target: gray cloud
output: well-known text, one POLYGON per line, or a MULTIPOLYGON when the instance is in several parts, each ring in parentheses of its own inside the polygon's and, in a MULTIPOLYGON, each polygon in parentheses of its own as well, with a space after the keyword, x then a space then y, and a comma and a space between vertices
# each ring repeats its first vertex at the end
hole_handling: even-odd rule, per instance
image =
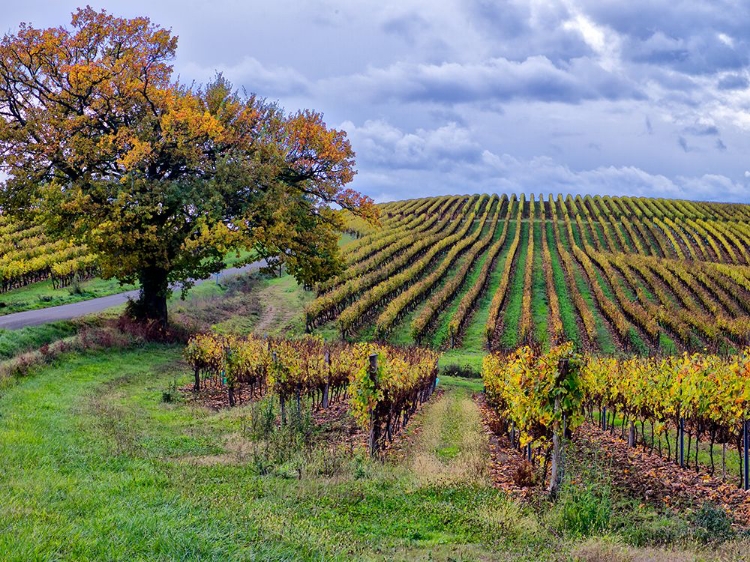
POLYGON ((359 147, 361 162, 374 165, 377 167, 419 169, 452 166, 461 163, 473 162, 479 159, 480 153, 479 145, 474 142, 470 131, 453 122, 431 130, 420 129, 412 133, 405 133, 387 122, 379 121, 366 121, 360 128, 348 121, 341 126, 346 130, 354 145, 359 147))
POLYGON ((716 86, 721 90, 739 90, 746 89, 750 83, 746 77, 739 75, 735 74, 731 74, 721 78, 716 86))
POLYGON ((359 175, 355 181, 361 188, 365 187, 381 201, 396 199, 398 193, 407 192, 412 197, 466 192, 551 193, 630 195, 735 201, 742 201, 747 192, 746 179, 738 182, 720 174, 680 175, 671 178, 663 174, 648 172, 636 166, 599 166, 591 168, 575 169, 550 156, 518 157, 485 149, 472 140, 472 132, 452 122, 434 130, 423 130, 407 133, 383 121, 370 121, 358 127, 351 123, 344 124, 353 142, 367 149, 366 173, 359 175))
POLYGON ((387 68, 370 69, 367 73, 323 83, 324 88, 347 88, 370 100, 406 101, 411 102, 432 102, 448 104, 475 102, 490 100, 507 101, 517 99, 570 103, 602 98, 611 100, 626 99, 642 99, 646 96, 632 83, 608 72, 599 66, 585 59, 577 59, 562 67, 557 66, 544 56, 534 56, 519 62, 498 58, 472 63, 414 64, 398 63, 387 68))
POLYGON ((482 35, 494 55, 517 61, 521 61, 531 56, 543 56, 557 64, 592 55, 593 51, 578 31, 565 27, 564 22, 572 16, 563 2, 551 2, 544 4, 535 4, 526 0, 474 0, 466 4, 467 15, 471 23, 482 35))
POLYGON ((683 131, 684 133, 697 136, 719 136, 719 130, 715 125, 707 123, 695 123, 697 124, 684 128, 683 131))
POLYGON ((386 32, 399 36, 412 45, 417 41, 418 36, 429 29, 429 25, 427 21, 418 14, 402 14, 402 15, 390 17, 383 22, 382 29, 386 32))

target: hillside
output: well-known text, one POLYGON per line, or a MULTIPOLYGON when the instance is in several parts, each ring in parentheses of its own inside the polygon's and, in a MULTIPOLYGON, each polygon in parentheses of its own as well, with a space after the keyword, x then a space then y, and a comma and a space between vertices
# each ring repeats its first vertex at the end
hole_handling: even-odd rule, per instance
POLYGON ((381 227, 372 229, 358 220, 350 225, 356 239, 343 247, 347 267, 342 275, 317 287, 317 296, 306 308, 307 330, 335 329, 346 339, 374 338, 400 344, 416 343, 471 351, 513 349, 525 342, 546 347, 569 339, 582 349, 601 352, 671 353, 696 350, 729 351, 750 343, 750 206, 627 197, 540 197, 473 195, 410 200, 383 204, 381 227))
POLYGON ((13 220, 0 213, 0 293, 23 287, 50 279, 55 288, 66 287, 76 276, 80 279, 91 277, 97 269, 96 256, 92 255, 85 247, 78 246, 66 240, 53 240, 46 237, 42 225, 13 220))

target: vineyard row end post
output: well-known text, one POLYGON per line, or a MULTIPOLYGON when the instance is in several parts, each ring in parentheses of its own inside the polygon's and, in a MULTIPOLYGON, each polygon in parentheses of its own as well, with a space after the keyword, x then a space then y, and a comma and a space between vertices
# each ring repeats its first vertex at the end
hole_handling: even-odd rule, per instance
MULTIPOLYGON (((370 454, 373 458, 376 454, 377 444, 377 424, 375 407, 372 407, 370 413, 370 431, 369 442, 370 454)), ((377 390, 378 356, 376 352, 369 355, 369 375, 372 381, 375 390, 377 390)))
POLYGON ((750 419, 746 419, 743 423, 743 489, 746 491, 750 489, 750 468, 749 464, 750 456, 750 419))

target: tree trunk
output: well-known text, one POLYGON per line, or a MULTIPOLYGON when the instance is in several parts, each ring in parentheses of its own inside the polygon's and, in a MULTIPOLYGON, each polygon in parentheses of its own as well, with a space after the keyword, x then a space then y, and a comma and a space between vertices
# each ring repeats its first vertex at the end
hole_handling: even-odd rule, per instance
POLYGON ((161 327, 166 328, 168 323, 167 299, 170 293, 168 278, 168 271, 162 268, 156 267, 147 267, 142 270, 139 276, 141 285, 139 298, 132 310, 133 316, 139 320, 154 320, 158 322, 161 327))

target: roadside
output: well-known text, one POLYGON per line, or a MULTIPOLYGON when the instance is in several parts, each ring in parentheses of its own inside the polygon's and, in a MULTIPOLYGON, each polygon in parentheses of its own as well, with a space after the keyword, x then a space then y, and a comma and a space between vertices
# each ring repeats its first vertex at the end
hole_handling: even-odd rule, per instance
MULTIPOLYGON (((0 329, 13 330, 59 321, 69 320, 96 313, 124 304, 129 300, 138 296, 138 290, 132 290, 117 294, 69 304, 10 314, 0 317, 0 329)), ((199 285, 207 281, 218 282, 224 277, 260 269, 266 263, 262 260, 237 268, 228 268, 209 279, 196 281, 194 285, 199 285)))

